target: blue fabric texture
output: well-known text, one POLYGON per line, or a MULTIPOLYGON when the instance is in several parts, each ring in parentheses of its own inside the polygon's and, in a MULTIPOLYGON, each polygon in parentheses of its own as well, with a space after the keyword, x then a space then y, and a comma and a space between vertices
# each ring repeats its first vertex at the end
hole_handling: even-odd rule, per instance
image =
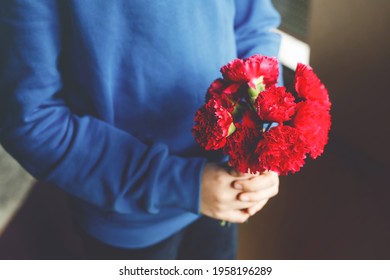
POLYGON ((77 219, 90 234, 106 243, 126 248, 140 248, 159 242, 196 220, 199 216, 200 179, 206 160, 218 160, 212 155, 201 151, 193 139, 191 131, 195 111, 204 103, 204 95, 210 83, 219 76, 220 66, 237 57, 243 58, 257 53, 277 57, 280 37, 271 31, 279 25, 280 18, 269 0, 199 0, 195 1, 171 0, 166 1, 122 0, 70 0, 66 1, 54 0, 12 1, 0 0, 0 140, 2 145, 27 171, 40 180, 52 182, 75 198, 74 206, 77 219))
POLYGON ((154 245, 143 248, 120 248, 108 245, 100 241, 81 231, 80 236, 84 246, 86 259, 137 260, 153 259, 158 260, 172 260, 176 259, 183 260, 231 260, 236 259, 237 249, 237 225, 232 224, 222 227, 219 221, 202 215, 199 219, 184 229, 161 241, 154 245))

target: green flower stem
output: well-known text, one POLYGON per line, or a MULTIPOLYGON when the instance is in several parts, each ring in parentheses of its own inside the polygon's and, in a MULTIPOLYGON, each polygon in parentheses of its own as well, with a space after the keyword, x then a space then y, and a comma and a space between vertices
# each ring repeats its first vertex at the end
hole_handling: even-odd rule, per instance
MULTIPOLYGON (((228 228, 231 224, 232 223, 222 220, 220 222, 220 226, 225 227, 227 226, 228 228)), ((249 223, 249 219, 248 219, 243 223, 248 224, 249 223)))
POLYGON ((220 226, 225 227, 227 226, 228 228, 231 224, 232 223, 223 220, 221 221, 220 222, 220 226))
POLYGON ((248 100, 247 98, 247 102, 249 106, 249 107, 252 111, 257 112, 257 110, 254 105, 254 103, 256 99, 255 97, 255 99, 249 98, 248 100))

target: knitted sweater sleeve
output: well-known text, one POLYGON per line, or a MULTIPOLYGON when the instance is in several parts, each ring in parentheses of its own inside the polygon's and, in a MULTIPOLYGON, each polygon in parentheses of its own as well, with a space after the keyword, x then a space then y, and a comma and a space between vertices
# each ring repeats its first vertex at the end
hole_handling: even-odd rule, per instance
POLYGON ((236 39, 238 58, 244 58, 256 54, 260 54, 268 56, 277 56, 279 51, 280 39, 280 35, 275 32, 276 28, 279 26, 281 19, 279 14, 273 6, 271 0, 235 0, 236 13, 234 26, 236 39))
POLYGON ((65 191, 94 205, 119 213, 129 214, 139 211, 158 213, 162 207, 178 207, 198 214, 200 179, 205 160, 201 158, 183 158, 170 154, 166 145, 159 143, 146 145, 130 134, 92 116, 75 114, 67 107, 63 97, 66 94, 58 65, 61 58, 62 43, 61 8, 60 4, 67 1, 38 0, 21 2, 15 1, 1 1, 0 10, 0 140, 5 149, 28 171, 38 179, 54 183, 65 191))

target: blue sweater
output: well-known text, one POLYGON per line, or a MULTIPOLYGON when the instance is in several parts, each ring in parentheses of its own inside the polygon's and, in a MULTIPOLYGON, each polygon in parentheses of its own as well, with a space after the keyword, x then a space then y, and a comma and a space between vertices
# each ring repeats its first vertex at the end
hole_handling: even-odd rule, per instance
POLYGON ((279 25, 279 17, 269 0, 195 0, 169 0, 165 1, 125 0, 36 0, 32 1, 0 1, 0 140, 5 149, 28 171, 37 178, 53 183, 74 197, 74 209, 79 223, 93 236, 111 245, 129 248, 144 247, 160 241, 199 218, 200 181, 203 167, 207 160, 215 160, 212 155, 202 152, 194 142, 191 130, 195 111, 203 104, 205 92, 211 82, 220 75, 219 68, 232 59, 259 53, 275 57, 278 52, 279 36, 270 31, 279 25))

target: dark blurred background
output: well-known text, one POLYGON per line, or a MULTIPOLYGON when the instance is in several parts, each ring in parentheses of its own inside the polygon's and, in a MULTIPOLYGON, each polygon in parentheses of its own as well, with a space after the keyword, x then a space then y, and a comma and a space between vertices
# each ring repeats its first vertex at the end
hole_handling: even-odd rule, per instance
MULTIPOLYGON (((309 161, 299 173, 281 178, 280 194, 268 203, 266 207, 246 224, 240 226, 240 259, 390 259, 390 185, 388 181, 390 148, 389 108, 390 54, 390 2, 386 0, 273 0, 283 19, 281 30, 308 44, 310 48, 310 63, 329 91, 333 105, 332 110, 333 123, 329 143, 324 154, 315 161, 309 161)), ((0 178, 0 259, 75 259, 83 257, 83 252, 72 225, 65 194, 53 187, 41 184, 31 187, 31 179, 10 160, 4 152, 0 151, 0 165, 2 172, 0 178)), ((291 86, 294 72, 286 67, 284 72, 286 87, 291 86)))
MULTIPOLYGON (((389 108, 390 100, 390 2, 386 0, 272 0, 283 17, 282 30, 309 44, 311 50, 310 63, 329 91, 332 103, 332 126, 329 143, 323 156, 314 161, 308 161, 306 165, 299 173, 281 178, 280 193, 256 216, 251 219, 249 223, 241 227, 241 244, 240 257, 246 259, 390 259, 390 185, 388 176, 390 169, 390 112, 389 108)), ((291 85, 293 72, 285 68, 285 80, 287 86, 291 85)))

